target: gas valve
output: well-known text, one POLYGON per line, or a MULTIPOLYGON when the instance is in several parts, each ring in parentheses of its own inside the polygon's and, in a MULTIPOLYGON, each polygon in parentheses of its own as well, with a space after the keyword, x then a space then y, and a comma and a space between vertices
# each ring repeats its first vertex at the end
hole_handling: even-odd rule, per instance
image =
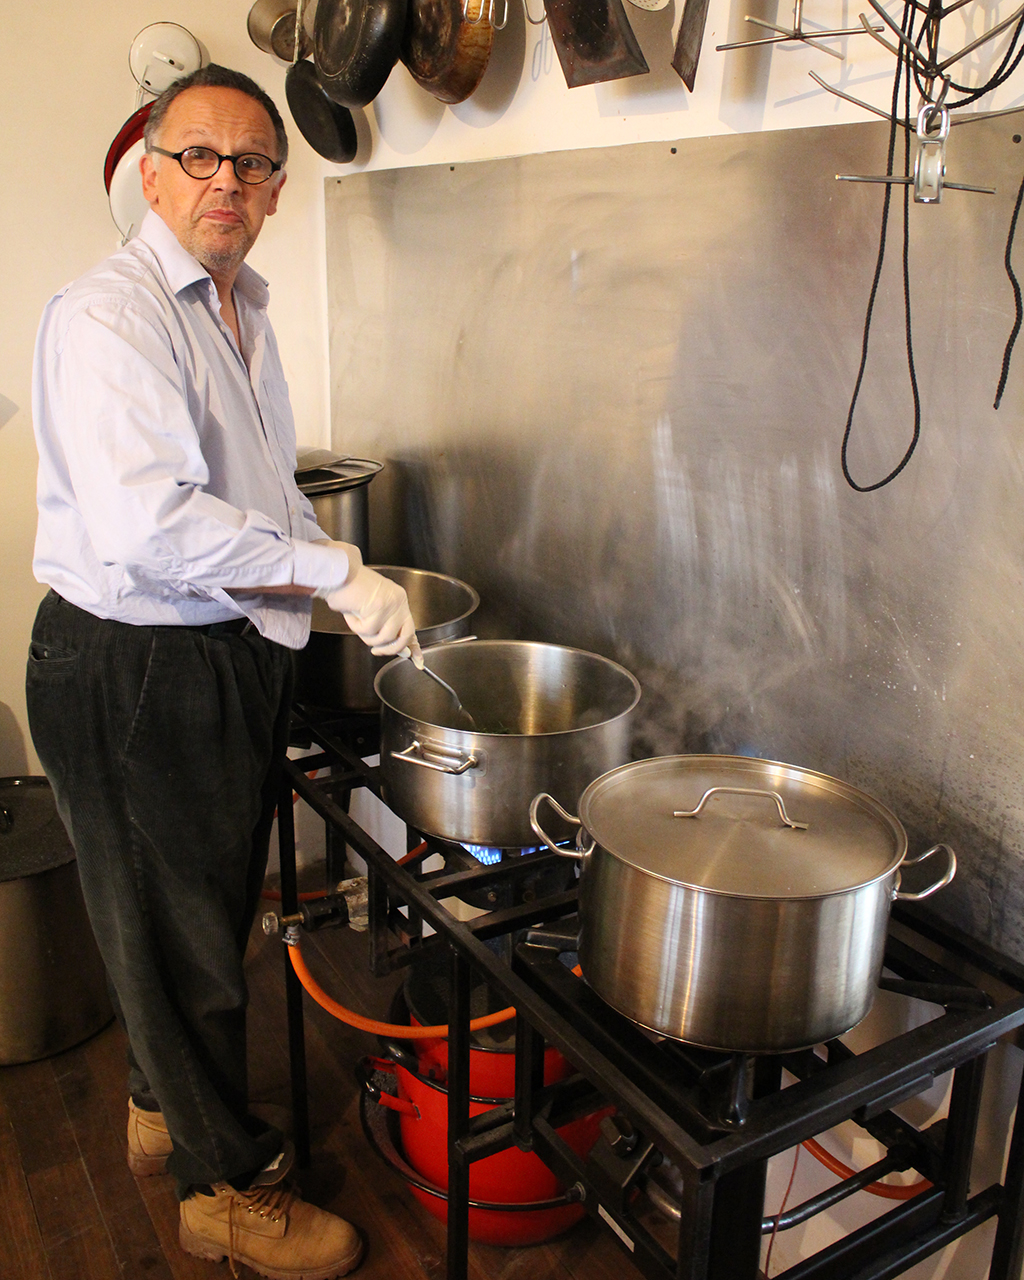
POLYGON ((366 877, 355 877, 339 882, 335 892, 318 899, 300 903, 297 913, 279 916, 273 912, 265 914, 262 920, 263 932, 270 937, 283 931, 287 934, 289 929, 301 928, 309 932, 328 927, 349 927, 358 932, 366 931, 369 925, 368 910, 368 882, 366 877))

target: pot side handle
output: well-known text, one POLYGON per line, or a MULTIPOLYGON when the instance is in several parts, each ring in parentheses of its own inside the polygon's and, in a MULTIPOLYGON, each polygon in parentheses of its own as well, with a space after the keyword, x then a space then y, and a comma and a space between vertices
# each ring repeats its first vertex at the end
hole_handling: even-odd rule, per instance
POLYGON ((900 890, 898 877, 893 892, 893 899, 903 901, 917 901, 927 898, 953 880, 957 867, 956 855, 950 846, 940 843, 913 858, 904 858, 900 866, 916 865, 926 860, 939 851, 944 851, 947 856, 947 870, 936 882, 919 892, 909 892, 900 890))
POLYGON ((465 758, 457 754, 452 757, 459 763, 448 763, 429 760, 423 753, 425 745, 415 738, 410 746, 403 751, 391 751, 390 755, 394 759, 453 776, 460 776, 479 764, 478 757, 472 752, 465 758))
POLYGON ((549 793, 539 793, 531 802, 529 813, 531 827, 537 836, 551 852, 561 857, 567 857, 581 861, 586 859, 593 851, 596 845, 593 841, 588 849, 566 849, 556 846, 541 826, 538 815, 540 804, 546 800, 562 818, 574 825, 582 827, 581 819, 570 814, 549 793))

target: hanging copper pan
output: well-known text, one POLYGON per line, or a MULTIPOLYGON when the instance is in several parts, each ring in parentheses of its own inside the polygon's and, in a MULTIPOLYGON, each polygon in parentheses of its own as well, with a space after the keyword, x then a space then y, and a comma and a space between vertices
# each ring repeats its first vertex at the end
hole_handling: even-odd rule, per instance
POLYGON ((476 90, 488 65, 494 38, 494 0, 409 0, 409 11, 401 49, 401 59, 417 82, 437 99, 450 105, 462 102, 476 90))

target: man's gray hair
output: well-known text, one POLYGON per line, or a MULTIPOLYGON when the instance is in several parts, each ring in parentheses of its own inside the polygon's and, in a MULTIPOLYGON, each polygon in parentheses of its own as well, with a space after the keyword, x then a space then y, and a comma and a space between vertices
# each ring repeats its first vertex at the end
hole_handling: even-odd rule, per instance
POLYGON ((260 104, 268 114, 274 129, 278 152, 277 159, 283 165, 287 159, 288 141, 281 114, 268 94, 254 81, 244 74, 212 63, 175 81, 154 100, 144 130, 145 150, 151 152, 170 105, 177 96, 189 88, 218 87, 233 89, 245 94, 260 104))

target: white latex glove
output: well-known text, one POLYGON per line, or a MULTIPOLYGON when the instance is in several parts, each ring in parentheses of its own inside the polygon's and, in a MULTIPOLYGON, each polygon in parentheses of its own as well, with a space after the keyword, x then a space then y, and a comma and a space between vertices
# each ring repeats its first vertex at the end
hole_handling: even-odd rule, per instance
POLYGON ((407 649, 416 666, 422 666, 423 661, 406 593, 400 585, 361 564, 356 573, 341 586, 323 593, 322 597, 331 609, 342 614, 351 630, 367 644, 375 655, 395 655, 407 649))

